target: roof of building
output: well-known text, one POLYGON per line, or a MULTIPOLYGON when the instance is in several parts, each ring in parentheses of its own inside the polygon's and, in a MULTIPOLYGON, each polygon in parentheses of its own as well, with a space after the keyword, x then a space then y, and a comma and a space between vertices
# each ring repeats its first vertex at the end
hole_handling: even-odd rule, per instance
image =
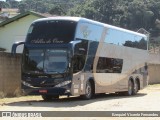
POLYGON ((19 14, 18 11, 20 10, 16 8, 12 9, 8 8, 4 8, 1 10, 1 14, 7 14, 8 12, 8 18, 14 17, 15 16, 19 14))
POLYGON ((8 19, 7 20, 0 23, 0 27, 2 27, 10 23, 22 18, 28 16, 28 15, 32 15, 42 18, 48 17, 49 16, 47 13, 47 15, 35 12, 31 11, 27 11, 27 12, 19 14, 18 15, 8 19))

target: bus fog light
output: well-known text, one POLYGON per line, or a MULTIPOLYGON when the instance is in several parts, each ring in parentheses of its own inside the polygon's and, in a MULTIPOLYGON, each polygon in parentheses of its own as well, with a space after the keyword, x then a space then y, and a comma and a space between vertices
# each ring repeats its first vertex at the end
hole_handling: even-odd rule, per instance
POLYGON ((70 93, 70 90, 66 90, 65 93, 70 93))
POLYGON ((23 85, 30 87, 31 87, 31 84, 28 83, 24 81, 23 82, 22 81, 23 85))
POLYGON ((72 82, 70 81, 65 81, 61 83, 60 83, 54 86, 56 87, 60 87, 68 85, 68 84, 72 82))

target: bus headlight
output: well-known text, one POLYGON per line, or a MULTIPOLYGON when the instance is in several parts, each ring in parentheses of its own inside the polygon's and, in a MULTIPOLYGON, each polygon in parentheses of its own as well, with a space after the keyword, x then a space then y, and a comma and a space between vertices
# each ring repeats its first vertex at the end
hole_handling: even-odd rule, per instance
POLYGON ((72 82, 70 81, 65 81, 61 83, 60 83, 54 86, 56 87, 60 87, 68 85, 68 84, 72 82))
POLYGON ((23 82, 22 81, 23 85, 30 87, 32 87, 32 85, 24 81, 23 82))

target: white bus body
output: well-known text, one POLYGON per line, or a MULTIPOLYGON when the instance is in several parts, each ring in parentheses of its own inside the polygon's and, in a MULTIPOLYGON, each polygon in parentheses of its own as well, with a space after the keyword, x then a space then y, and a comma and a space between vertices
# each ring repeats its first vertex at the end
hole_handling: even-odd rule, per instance
MULTIPOLYGON (((88 99, 92 98, 94 94, 99 93, 125 93, 128 95, 132 95, 136 94, 139 90, 144 88, 148 83, 148 69, 149 54, 147 49, 148 44, 148 40, 147 36, 139 33, 106 24, 83 18, 75 17, 54 17, 50 18, 45 18, 34 21, 29 29, 27 37, 25 43, 18 43, 13 45, 12 53, 19 44, 24 44, 25 48, 24 49, 22 64, 22 89, 28 94, 36 94, 41 95, 46 100, 57 97, 57 96, 66 94, 76 96, 78 95, 88 99), (52 62, 59 61, 63 62, 67 59, 67 69, 62 72, 52 72, 54 71, 46 72, 42 67, 41 71, 37 71, 37 67, 35 71, 33 76, 36 77, 32 79, 32 73, 36 67, 28 61, 26 63, 26 59, 33 60, 37 65, 39 61, 35 59, 41 56, 44 60, 49 52, 51 56, 59 53, 64 55, 62 60, 60 60, 60 57, 52 59, 51 58, 52 62), (52 34, 50 38, 46 37, 48 32, 50 37, 51 32, 57 32, 59 36, 55 35, 54 37, 52 34), (55 77, 59 74, 63 76, 58 82, 55 77), (23 67, 28 65, 32 66, 32 72, 28 71, 31 68, 23 67), (38 50, 42 49, 40 54, 34 49, 38 50), (34 83, 38 81, 38 78, 40 82, 34 86, 34 83), (69 58, 65 59, 65 55, 69 56, 69 58), (68 39, 71 37, 70 35, 71 33, 73 39, 68 39), (65 50, 58 50, 65 47, 65 50), (36 52, 39 56, 34 56, 36 52), (49 83, 54 85, 50 86, 49 87, 49 83), (58 31, 63 31, 62 34, 58 31), (52 83, 56 81, 56 84, 52 83), (67 39, 68 35, 70 37, 67 39), (69 71, 65 73, 64 71, 69 71), (63 39, 60 37, 64 37, 63 39)), ((45 61, 40 61, 43 63, 43 67, 45 66, 45 61)))

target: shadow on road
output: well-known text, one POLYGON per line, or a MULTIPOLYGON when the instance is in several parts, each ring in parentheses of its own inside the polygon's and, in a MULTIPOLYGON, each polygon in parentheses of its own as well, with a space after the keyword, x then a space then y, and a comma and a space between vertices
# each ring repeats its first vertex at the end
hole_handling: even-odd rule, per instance
POLYGON ((82 106, 93 103, 101 101, 111 101, 117 99, 124 99, 133 98, 142 97, 148 94, 142 93, 138 93, 137 95, 131 96, 125 96, 114 94, 104 94, 96 95, 95 98, 88 100, 83 100, 82 98, 78 97, 62 98, 55 100, 51 101, 35 100, 26 100, 15 102, 9 103, 4 105, 10 106, 27 107, 52 107, 56 108, 67 107, 71 107, 82 106))

